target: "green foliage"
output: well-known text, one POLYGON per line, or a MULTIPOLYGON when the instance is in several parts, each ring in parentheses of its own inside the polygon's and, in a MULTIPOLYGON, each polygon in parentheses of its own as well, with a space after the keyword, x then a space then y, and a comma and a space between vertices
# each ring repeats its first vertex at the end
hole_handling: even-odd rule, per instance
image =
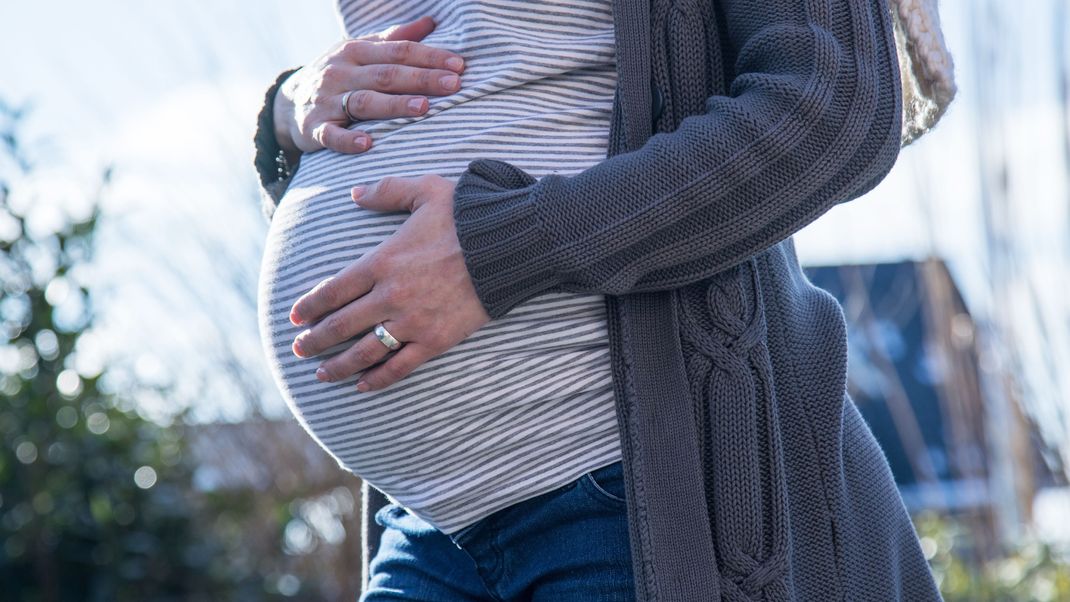
POLYGON ((1058 554, 1049 544, 1030 538, 1020 543, 998 558, 981 561, 972 561, 974 544, 969 529, 954 520, 931 514, 915 517, 915 525, 942 593, 947 602, 1058 602, 1070 600, 1070 557, 1058 554))
MULTIPOLYGON (((251 501, 240 495, 199 496, 193 481, 196 469, 187 450, 183 415, 170 425, 160 425, 139 416, 129 398, 109 390, 84 357, 79 341, 93 323, 90 293, 77 274, 90 260, 100 213, 96 199, 87 219, 69 219, 48 231, 30 227, 34 210, 40 207, 32 197, 33 165, 19 145, 18 126, 22 112, 0 104, 0 433, 0 596, 6 600, 191 600, 274 599, 284 593, 317 596, 317 590, 284 571, 290 559, 282 554, 283 527, 292 518, 286 510, 288 502, 268 495, 257 503, 267 508, 274 520, 258 524, 267 554, 242 549, 249 523, 241 520, 251 501), (216 519, 223 514, 231 517, 225 530, 216 519)), ((105 172, 102 190, 107 188, 110 172, 105 172)))
POLYGON ((0 436, 0 577, 7 599, 34 600, 176 599, 191 591, 216 592, 226 583, 207 569, 214 542, 195 537, 182 500, 192 478, 191 467, 184 461, 180 429, 150 423, 120 404, 114 395, 101 389, 99 374, 80 374, 75 368, 78 339, 92 322, 88 291, 71 274, 89 259, 100 210, 95 205, 88 219, 67 222, 54 232, 30 232, 27 217, 10 206, 12 186, 27 180, 30 165, 19 157, 14 119, 9 120, 3 136, 13 169, 0 182, 0 220, 6 225, 0 245, 0 356, 5 360, 0 367, 0 436))

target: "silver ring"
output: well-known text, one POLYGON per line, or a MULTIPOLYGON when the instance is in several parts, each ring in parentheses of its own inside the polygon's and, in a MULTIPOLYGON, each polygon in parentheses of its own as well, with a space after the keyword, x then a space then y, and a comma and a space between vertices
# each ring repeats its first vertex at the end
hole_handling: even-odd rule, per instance
POLYGON ((349 96, 356 90, 349 90, 342 95, 341 101, 343 110, 345 114, 350 121, 355 122, 359 119, 351 114, 348 108, 348 104, 349 96))
POLYGON ((397 350, 401 348, 402 344, 386 330, 382 323, 377 323, 374 329, 374 333, 383 344, 391 350, 397 350))

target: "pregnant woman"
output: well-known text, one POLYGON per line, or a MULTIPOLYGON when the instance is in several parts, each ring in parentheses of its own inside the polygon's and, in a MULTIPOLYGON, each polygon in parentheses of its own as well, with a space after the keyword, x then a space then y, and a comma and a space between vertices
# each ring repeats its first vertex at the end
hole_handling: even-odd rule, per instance
MULTIPOLYGON (((268 93, 257 136, 258 159, 270 225, 260 281, 258 320, 271 370, 292 410, 311 435, 345 468, 365 479, 367 559, 363 600, 489 600, 940 599, 881 451, 845 390, 845 325, 837 302, 802 276, 790 235, 830 208, 872 188, 890 170, 906 132, 900 84, 916 72, 927 76, 916 98, 934 100, 924 117, 931 126, 954 90, 930 63, 900 71, 892 28, 901 17, 880 0, 743 1, 479 0, 339 1, 338 10, 349 38, 304 69, 286 71, 268 93)), ((903 17, 936 21, 913 4, 903 17)))

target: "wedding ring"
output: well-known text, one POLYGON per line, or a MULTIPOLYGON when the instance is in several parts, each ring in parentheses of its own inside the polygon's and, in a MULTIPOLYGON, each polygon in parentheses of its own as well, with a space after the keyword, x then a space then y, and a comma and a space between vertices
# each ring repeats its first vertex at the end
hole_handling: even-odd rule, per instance
POLYGON ((397 350, 401 348, 402 344, 386 330, 382 323, 377 323, 374 329, 374 333, 383 344, 391 350, 397 350))
POLYGON ((348 102, 350 95, 356 90, 349 90, 342 95, 341 100, 343 110, 346 116, 350 121, 354 122, 358 121, 358 118, 352 115, 348 107, 348 102))

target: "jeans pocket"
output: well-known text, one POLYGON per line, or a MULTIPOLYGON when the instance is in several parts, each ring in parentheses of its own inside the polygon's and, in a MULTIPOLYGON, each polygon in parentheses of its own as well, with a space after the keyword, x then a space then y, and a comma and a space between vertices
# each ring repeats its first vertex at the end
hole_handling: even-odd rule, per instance
POLYGON ((589 472, 585 473, 581 479, 587 491, 595 498, 621 505, 626 504, 626 497, 622 461, 617 462, 589 472))
POLYGON ((393 517, 397 515, 400 512, 404 512, 404 509, 396 503, 387 503, 378 509, 373 515, 373 519, 380 527, 389 528, 394 526, 393 517))
POLYGON ((424 537, 440 533, 434 526, 409 511, 402 505, 395 503, 389 503, 378 509, 373 518, 379 525, 388 530, 394 530, 404 534, 410 538, 424 537))

